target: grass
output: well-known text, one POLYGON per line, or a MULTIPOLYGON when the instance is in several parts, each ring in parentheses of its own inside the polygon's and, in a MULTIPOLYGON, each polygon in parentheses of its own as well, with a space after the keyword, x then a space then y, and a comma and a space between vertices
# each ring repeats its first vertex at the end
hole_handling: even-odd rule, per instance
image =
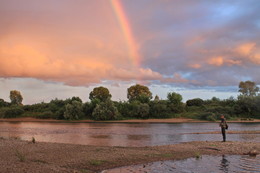
POLYGON ((195 152, 195 158, 197 159, 201 159, 202 157, 200 153, 199 152, 195 152))
POLYGON ((19 160, 20 162, 24 162, 25 160, 26 159, 24 154, 18 150, 15 150, 15 154, 19 160))
POLYGON ((92 171, 85 169, 81 169, 80 172, 83 173, 90 173, 92 171))
POLYGON ((106 160, 90 160, 89 163, 94 166, 99 166, 107 162, 106 160))

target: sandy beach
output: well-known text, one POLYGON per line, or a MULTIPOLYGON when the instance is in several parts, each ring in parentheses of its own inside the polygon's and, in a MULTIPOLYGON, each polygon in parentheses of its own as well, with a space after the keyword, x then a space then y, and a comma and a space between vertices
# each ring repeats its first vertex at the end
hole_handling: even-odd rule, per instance
POLYGON ((209 142, 205 141, 197 141, 165 146, 141 147, 113 147, 78 145, 71 144, 49 143, 40 142, 32 143, 32 141, 22 141, 18 139, 0 139, 0 146, 1 148, 0 153, 1 157, 0 162, 0 172, 18 173, 23 172, 86 172, 90 173, 99 172, 102 170, 106 169, 135 164, 143 164, 155 161, 170 160, 176 160, 194 157, 201 155, 214 155, 233 154, 240 155, 245 154, 254 149, 260 152, 260 143, 246 142, 238 142, 226 141, 228 142, 213 141, 209 142))

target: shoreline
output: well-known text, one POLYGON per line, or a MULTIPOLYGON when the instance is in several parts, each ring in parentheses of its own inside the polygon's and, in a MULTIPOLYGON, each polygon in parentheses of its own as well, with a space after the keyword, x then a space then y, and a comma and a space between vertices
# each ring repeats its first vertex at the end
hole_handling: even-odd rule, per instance
POLYGON ((32 142, 15 139, 0 139, 1 150, 0 151, 1 157, 6 159, 0 159, 0 172, 70 172, 82 172, 95 173, 107 169, 138 164, 145 164, 151 162, 169 160, 178 160, 205 155, 242 155, 251 151, 254 150, 260 151, 260 142, 241 142, 229 141, 225 142, 215 141, 196 141, 170 145, 160 146, 138 147, 96 146, 72 144, 51 143, 41 142, 32 143, 32 142))
MULTIPOLYGON (((46 119, 39 119, 31 117, 23 117, 19 118, 0 118, 0 122, 49 122, 68 123, 218 123, 218 121, 212 121, 200 120, 185 118, 179 118, 159 119, 140 119, 120 120, 103 121, 87 120, 66 120, 46 119)), ((229 121, 227 120, 228 123, 260 123, 260 119, 255 119, 253 120, 231 120, 229 121)))

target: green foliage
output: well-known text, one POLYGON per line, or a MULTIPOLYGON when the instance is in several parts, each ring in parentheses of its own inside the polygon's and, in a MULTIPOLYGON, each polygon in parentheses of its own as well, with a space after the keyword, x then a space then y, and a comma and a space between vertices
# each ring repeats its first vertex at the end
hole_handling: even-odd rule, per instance
POLYGON ((186 102, 186 106, 202 106, 204 102, 203 100, 199 98, 194 98, 196 99, 187 100, 186 102))
POLYGON ((172 93, 168 93, 167 96, 168 101, 173 104, 176 105, 181 105, 182 103, 182 96, 180 94, 173 92, 172 93))
POLYGON ((140 103, 136 108, 136 116, 137 118, 141 118, 144 119, 149 118, 149 110, 150 108, 148 104, 146 103, 140 103))
POLYGON ((112 96, 111 95, 108 89, 104 87, 100 86, 101 87, 97 87, 92 90, 94 91, 91 91, 89 95, 89 99, 92 101, 92 100, 97 99, 101 101, 106 101, 107 99, 111 99, 112 96))
POLYGON ((42 112, 38 113, 36 118, 45 119, 56 119, 59 117, 55 117, 57 116, 51 111, 44 111, 46 112, 42 112))
POLYGON ((127 89, 127 97, 131 103, 133 101, 138 101, 142 103, 148 103, 152 98, 152 94, 147 86, 142 86, 144 85, 135 84, 137 85, 131 86, 131 87, 127 89))
POLYGON ((239 96, 238 99, 237 103, 235 107, 235 113, 242 116, 243 117, 249 118, 252 117, 258 118, 259 117, 260 109, 259 102, 260 104, 260 96, 253 97, 249 96, 239 96))
POLYGON ((236 99, 232 97, 222 100, 218 98, 214 97, 208 100, 203 100, 199 98, 191 99, 186 101, 186 106, 182 101, 182 97, 180 94, 173 92, 167 94, 167 100, 161 100, 157 95, 152 102, 152 93, 150 92, 148 87, 141 85, 134 85, 127 89, 127 94, 129 101, 111 102, 111 95, 108 89, 103 87, 94 88, 90 95, 91 102, 82 103, 82 100, 78 97, 74 97, 64 100, 56 99, 52 100, 48 103, 40 103, 22 106, 22 97, 20 92, 15 90, 10 92, 11 103, 6 102, 2 99, 0 99, 0 118, 10 118, 22 116, 32 116, 38 118, 43 118, 65 119, 72 120, 76 119, 89 118, 97 120, 113 120, 123 118, 169 118, 182 116, 188 118, 193 118, 205 120, 214 121, 218 119, 220 114, 224 114, 227 119, 234 119, 239 117, 244 118, 260 118, 260 95, 258 95, 259 89, 254 82, 248 81, 240 83, 239 87, 242 94, 236 99))
POLYGON ((107 100, 104 102, 102 102, 96 105, 95 109, 93 110, 92 117, 95 120, 114 120, 119 118, 119 113, 113 102, 111 100, 107 100))
POLYGON ((11 105, 7 102, 6 102, 2 99, 0 99, 0 108, 2 107, 6 107, 11 105))
POLYGON ((170 112, 167 106, 167 101, 161 100, 159 101, 154 101, 149 104, 150 106, 150 113, 151 117, 158 118, 169 118, 170 116, 170 112))
POLYGON ((23 98, 20 92, 16 90, 12 90, 11 92, 10 90, 10 96, 11 104, 18 105, 22 105, 22 102, 23 98))
POLYGON ((92 102, 88 103, 90 102, 87 102, 83 104, 83 112, 85 116, 86 117, 91 118, 92 114, 93 111, 96 105, 96 104, 92 102))
POLYGON ((20 162, 24 162, 26 158, 24 153, 23 153, 16 149, 15 152, 15 156, 18 158, 20 162))
POLYGON ((185 108, 183 104, 182 103, 178 104, 170 103, 168 105, 168 109, 169 109, 171 113, 180 113, 184 112, 185 108))
POLYGON ((107 162, 106 160, 90 160, 89 163, 94 166, 99 166, 107 162))
POLYGON ((133 101, 129 103, 126 102, 122 103, 121 103, 118 105, 120 113, 125 117, 132 118, 140 118, 144 119, 149 118, 150 108, 150 106, 146 103, 142 103, 138 101, 133 101))
POLYGON ((160 100, 159 96, 157 94, 154 99, 155 102, 159 102, 160 100))
POLYGON ((41 102, 43 103, 39 103, 30 105, 24 105, 23 108, 25 111, 32 112, 43 112, 47 110, 48 110, 48 108, 50 104, 45 103, 41 102))
POLYGON ((83 113, 83 107, 81 102, 75 100, 73 101, 71 102, 73 103, 68 103, 65 107, 65 111, 63 117, 64 115, 64 119, 71 120, 78 120, 82 118, 83 118, 84 114, 83 113))
POLYGON ((13 118, 21 116, 24 112, 25 111, 21 108, 23 107, 17 106, 14 106, 10 107, 5 107, 0 109, 0 117, 5 118, 13 118))

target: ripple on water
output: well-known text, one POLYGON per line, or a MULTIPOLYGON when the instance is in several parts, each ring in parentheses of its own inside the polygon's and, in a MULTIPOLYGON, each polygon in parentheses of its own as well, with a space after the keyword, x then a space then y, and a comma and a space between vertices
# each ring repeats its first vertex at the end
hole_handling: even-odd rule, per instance
POLYGON ((176 161, 162 161, 145 164, 128 166, 107 170, 102 171, 102 173, 170 173, 174 172, 179 173, 213 173, 217 172, 226 173, 238 172, 249 173, 260 173, 260 156, 255 157, 235 155, 221 156, 209 156, 203 155, 200 159, 192 158, 176 161))

